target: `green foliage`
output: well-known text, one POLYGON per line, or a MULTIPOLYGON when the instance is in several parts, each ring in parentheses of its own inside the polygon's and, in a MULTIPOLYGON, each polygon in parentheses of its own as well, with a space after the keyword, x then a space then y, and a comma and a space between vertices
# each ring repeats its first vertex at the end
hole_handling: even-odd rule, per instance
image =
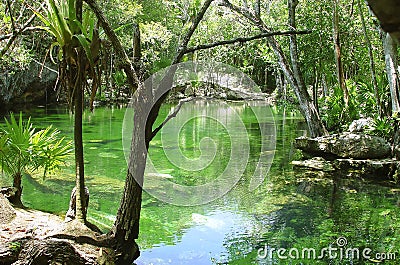
POLYGON ((394 120, 395 119, 386 117, 380 118, 381 117, 376 117, 373 121, 373 125, 372 127, 368 129, 368 133, 374 135, 382 137, 388 140, 392 139, 394 135, 394 120))
MULTIPOLYGON (((347 129, 348 126, 352 121, 361 117, 378 117, 378 110, 372 85, 369 85, 363 82, 355 82, 350 79, 345 81, 349 92, 349 105, 346 110, 343 98, 343 92, 339 87, 335 86, 331 95, 324 98, 324 102, 320 102, 320 105, 326 104, 322 109, 322 118, 329 130, 339 131, 343 129, 347 129)), ((380 128, 383 129, 382 124, 380 128)), ((378 123, 379 119, 376 120, 378 123)))
POLYGON ((23 245, 19 242, 13 242, 9 243, 9 248, 12 252, 19 253, 22 246, 23 245))
POLYGON ((9 120, 5 119, 5 127, 0 130, 0 157, 2 169, 4 172, 13 177, 24 172, 29 169, 36 170, 40 168, 44 168, 44 178, 49 171, 57 169, 64 165, 65 161, 72 150, 72 141, 65 142, 64 137, 59 137, 60 131, 49 126, 46 129, 37 131, 32 125, 29 118, 26 122, 23 122, 22 113, 21 113, 17 122, 12 112, 9 120))
POLYGON ((93 58, 90 43, 92 40, 94 33, 94 28, 95 20, 90 12, 84 12, 84 16, 82 23, 78 21, 75 10, 75 0, 69 0, 65 1, 61 0, 46 0, 46 8, 43 8, 44 15, 38 12, 34 11, 38 18, 42 21, 45 26, 39 26, 38 28, 45 30, 56 38, 56 42, 51 45, 50 54, 52 56, 52 51, 56 46, 60 47, 57 59, 61 61, 63 56, 70 56, 65 54, 65 48, 69 46, 74 47, 78 46, 78 42, 83 48, 90 63, 93 65, 93 58))

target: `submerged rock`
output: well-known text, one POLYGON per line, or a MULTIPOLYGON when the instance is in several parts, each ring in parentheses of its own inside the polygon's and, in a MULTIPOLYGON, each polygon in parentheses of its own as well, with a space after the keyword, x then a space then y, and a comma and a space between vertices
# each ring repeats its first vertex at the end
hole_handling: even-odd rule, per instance
POLYGON ((295 146, 307 154, 314 156, 319 156, 331 160, 337 158, 371 159, 375 159, 388 158, 391 153, 391 149, 389 143, 381 137, 368 135, 361 133, 344 133, 342 134, 336 134, 314 138, 302 137, 296 138, 295 142, 295 146))

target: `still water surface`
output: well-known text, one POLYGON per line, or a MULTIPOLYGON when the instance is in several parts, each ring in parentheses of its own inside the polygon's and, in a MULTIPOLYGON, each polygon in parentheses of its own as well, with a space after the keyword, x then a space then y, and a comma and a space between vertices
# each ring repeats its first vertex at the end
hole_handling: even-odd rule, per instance
MULTIPOLYGON (((136 264, 301 264, 367 264, 373 261, 375 256, 368 260, 361 257, 317 257, 323 248, 337 246, 337 238, 344 237, 348 243, 341 248, 371 248, 374 253, 393 253, 399 251, 400 239, 399 189, 392 183, 377 183, 361 179, 354 175, 350 177, 328 175, 320 172, 307 172, 292 168, 290 161, 300 156, 293 146, 294 138, 306 134, 304 122, 297 113, 280 108, 272 107, 273 117, 265 117, 265 121, 258 122, 247 103, 229 103, 235 110, 246 128, 250 154, 249 161, 244 167, 243 176, 232 190, 220 198, 204 205, 190 206, 176 206, 163 202, 144 192, 139 243, 141 255, 136 264), (277 131, 274 157, 269 172, 260 186, 253 191, 249 191, 250 180, 254 173, 260 153, 274 150, 262 150, 261 130, 264 125, 277 131), (270 258, 261 256, 269 248, 298 249, 300 253, 295 261, 296 252, 292 252, 292 257, 279 258, 275 252, 270 258), (316 257, 301 258, 302 248, 316 248, 316 257)), ((124 156, 122 142, 122 124, 125 112, 125 108, 96 108, 93 113, 84 112, 84 136, 86 183, 91 193, 88 219, 106 231, 112 226, 121 196, 127 167, 124 156)), ((215 119, 195 118, 187 122, 177 135, 171 136, 177 139, 179 146, 172 145, 159 134, 151 143, 149 155, 157 170, 174 183, 192 186, 199 185, 212 181, 228 165, 232 139, 241 142, 247 139, 231 138, 222 124, 215 119), (204 148, 200 143, 203 138, 212 139, 216 155, 204 169, 194 173, 167 160, 171 155, 170 149, 193 160, 200 157, 204 148)), ((23 201, 27 206, 64 215, 68 207, 70 192, 74 185, 74 169, 72 158, 68 168, 43 180, 41 176, 25 177, 23 181, 24 188, 23 201)), ((69 112, 62 108, 36 108, 25 115, 31 115, 33 124, 39 128, 52 124, 59 129, 67 138, 72 139, 73 121, 69 112)), ((189 111, 196 113, 207 111, 219 113, 219 118, 229 119, 226 109, 216 102, 189 103, 189 111)), ((161 117, 165 117, 172 107, 166 104, 161 111, 161 117)), ((394 260, 385 264, 399 264, 394 260)))

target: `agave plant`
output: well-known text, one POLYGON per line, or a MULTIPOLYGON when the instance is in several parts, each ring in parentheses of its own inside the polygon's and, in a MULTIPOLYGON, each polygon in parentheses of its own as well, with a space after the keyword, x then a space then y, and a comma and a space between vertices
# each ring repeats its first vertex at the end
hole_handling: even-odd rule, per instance
POLYGON ((16 205, 22 205, 21 197, 22 193, 22 187, 21 182, 23 173, 29 170, 33 171, 43 167, 44 171, 44 178, 48 172, 59 168, 64 165, 67 157, 72 151, 72 141, 65 141, 64 137, 59 136, 60 131, 49 126, 46 129, 37 131, 32 125, 29 118, 26 122, 23 122, 22 114, 20 114, 18 122, 12 113, 9 120, 5 119, 5 127, 0 130, 0 156, 2 171, 13 178, 13 187, 16 188, 16 195, 9 199, 16 205))

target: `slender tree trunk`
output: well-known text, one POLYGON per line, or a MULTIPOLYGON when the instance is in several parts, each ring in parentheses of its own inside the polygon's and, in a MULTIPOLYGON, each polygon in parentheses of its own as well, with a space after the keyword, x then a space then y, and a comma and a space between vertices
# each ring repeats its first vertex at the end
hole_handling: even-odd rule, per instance
POLYGON ((390 35, 390 34, 382 31, 383 41, 384 52, 385 56, 386 70, 390 88, 392 107, 392 112, 395 113, 400 111, 399 94, 399 81, 397 73, 398 64, 397 55, 397 45, 390 35))
MULTIPOLYGON (((296 77, 294 71, 300 72, 297 66, 296 70, 294 70, 291 67, 282 49, 279 44, 273 36, 266 38, 267 42, 273 50, 278 59, 278 62, 288 82, 292 87, 299 102, 301 112, 307 123, 311 137, 316 137, 328 134, 328 133, 324 126, 308 92, 305 86, 298 82, 296 77)), ((234 5, 227 0, 223 0, 225 6, 236 12, 240 14, 246 18, 263 32, 270 32, 270 30, 267 26, 261 19, 254 16, 250 11, 245 8, 239 7, 234 5)), ((295 14, 293 11, 291 14, 295 14)))
MULTIPOLYGON (((290 35, 290 54, 292 63, 292 67, 293 71, 291 71, 287 63, 284 63, 285 60, 282 52, 275 52, 280 58, 281 66, 285 68, 284 72, 287 78, 293 87, 296 95, 299 101, 301 111, 307 122, 311 136, 311 137, 315 137, 327 134, 327 132, 319 117, 318 111, 315 105, 312 101, 305 85, 299 65, 299 61, 297 49, 297 39, 296 35, 290 35)), ((296 8, 298 1, 296 0, 289 0, 288 2, 289 14, 288 18, 289 20, 289 24, 294 31, 296 28, 295 16, 296 8)))
POLYGON ((133 60, 134 64, 136 64, 140 61, 141 57, 141 44, 140 31, 139 24, 135 22, 133 25, 133 32, 134 30, 133 37, 133 52, 134 50, 133 56, 133 60))
MULTIPOLYGON (((83 95, 84 97, 83 83, 85 72, 84 67, 86 63, 84 52, 81 48, 77 48, 70 54, 75 57, 75 61, 78 65, 76 66, 70 65, 72 73, 71 77, 75 77, 75 79, 70 81, 74 86, 73 105, 74 103, 74 138, 75 152, 76 174, 76 214, 75 218, 79 221, 85 223, 86 221, 86 217, 87 205, 85 205, 85 187, 84 164, 83 137, 82 123, 83 109, 83 95)), ((75 4, 77 20, 81 22, 82 20, 83 4, 83 0, 76 0, 75 4)))
POLYGON ((366 24, 362 7, 361 2, 361 0, 358 0, 358 5, 360 14, 360 18, 362 23, 362 27, 365 40, 368 50, 369 55, 370 67, 370 71, 373 88, 379 115, 381 117, 383 117, 383 113, 380 100, 379 90, 376 77, 375 70, 375 61, 374 59, 372 45, 367 31, 366 24))
MULTIPOLYGON (((289 36, 290 42, 290 54, 293 71, 294 76, 299 86, 305 87, 305 85, 302 74, 300 69, 299 62, 297 46, 297 36, 294 34, 289 36)), ((288 0, 288 6, 289 14, 288 19, 289 25, 291 28, 291 30, 296 30, 296 23, 295 16, 296 8, 298 4, 298 0, 288 0)))
MULTIPOLYGON (((84 186, 85 188, 84 177, 84 164, 83 141, 82 119, 83 113, 83 92, 81 80, 78 81, 75 87, 74 100, 74 139, 75 153, 76 175, 76 219, 82 222, 86 222, 86 207, 84 203, 85 193, 84 186)), ((77 78, 80 79, 81 73, 77 73, 77 78)))
POLYGON ((339 26, 339 16, 338 12, 339 6, 339 1, 341 0, 334 0, 333 9, 333 32, 334 46, 336 65, 336 72, 338 80, 339 86, 343 92, 343 97, 345 105, 345 109, 347 109, 349 104, 349 94, 345 81, 344 72, 341 53, 340 31, 339 26))

